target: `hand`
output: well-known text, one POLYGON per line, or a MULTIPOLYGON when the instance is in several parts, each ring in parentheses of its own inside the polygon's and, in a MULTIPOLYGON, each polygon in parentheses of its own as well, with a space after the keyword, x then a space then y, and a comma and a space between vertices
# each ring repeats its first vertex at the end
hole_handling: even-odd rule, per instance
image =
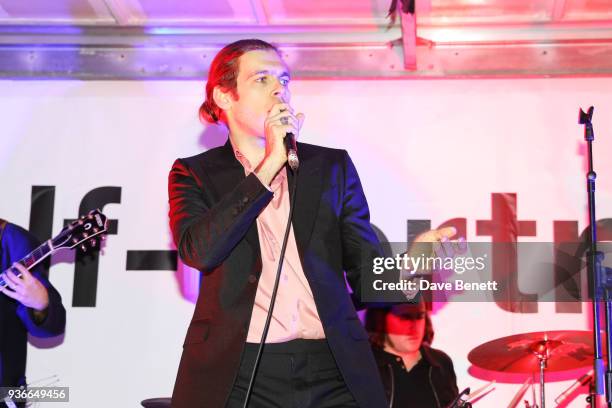
MULTIPOLYGON (((465 241, 462 237, 454 243, 450 239, 458 233, 454 227, 446 227, 438 229, 426 231, 418 235, 407 252, 407 255, 413 258, 438 256, 440 258, 451 258, 466 251, 465 241)), ((424 269, 420 268, 420 271, 412 270, 401 270, 401 277, 408 277, 418 272, 424 272, 424 269)))
POLYGON ((9 286, 5 288, 0 287, 0 291, 9 297, 16 300, 25 306, 33 309, 36 311, 43 311, 48 307, 49 301, 48 292, 44 285, 23 266, 20 264, 16 263, 1 275, 9 286), (13 271, 13 267, 21 273, 21 277, 17 277, 17 274, 13 271))
MULTIPOLYGON (((452 258, 459 254, 466 252, 467 248, 464 237, 461 237, 454 243, 449 239, 456 235, 457 231, 454 227, 445 227, 439 229, 426 231, 416 237, 414 243, 431 243, 433 247, 433 251, 439 258, 452 258)), ((412 249, 408 252, 412 253, 412 249)))
POLYGON ((287 161, 287 153, 284 144, 284 139, 287 133, 293 133, 294 137, 297 139, 305 117, 302 113, 295 114, 293 109, 289 104, 283 103, 274 104, 264 123, 266 143, 265 152, 265 158, 271 160, 277 164, 279 168, 287 161))
MULTIPOLYGON (((435 255, 441 258, 455 257, 457 255, 466 251, 465 241, 461 237, 455 245, 449 240, 458 233, 454 227, 446 227, 434 230, 430 230, 420 234, 416 237, 407 254, 411 257, 416 258, 424 256, 429 257, 435 255)), ((423 273, 429 272, 421 266, 420 270, 414 270, 402 269, 400 272, 400 279, 414 282, 414 290, 404 290, 403 292, 407 300, 412 301, 419 292, 419 282, 422 278, 423 273)))

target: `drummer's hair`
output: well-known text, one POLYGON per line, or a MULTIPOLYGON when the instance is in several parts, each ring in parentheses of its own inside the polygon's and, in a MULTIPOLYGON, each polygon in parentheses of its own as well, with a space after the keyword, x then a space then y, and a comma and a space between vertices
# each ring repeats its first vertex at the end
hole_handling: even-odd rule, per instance
MULTIPOLYGON (((370 342, 380 348, 384 348, 387 335, 386 322, 386 315, 391 312, 391 307, 376 307, 367 309, 365 316, 365 328, 368 332, 370 337, 370 342)), ((425 328, 422 343, 429 345, 433 342, 434 336, 434 328, 427 308, 425 315, 425 328)))

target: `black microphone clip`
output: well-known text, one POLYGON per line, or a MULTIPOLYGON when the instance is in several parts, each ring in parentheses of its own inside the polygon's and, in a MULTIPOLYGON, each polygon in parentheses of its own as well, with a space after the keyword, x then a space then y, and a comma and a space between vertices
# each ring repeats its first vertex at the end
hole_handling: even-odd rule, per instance
POLYGON ((298 169, 299 165, 299 161, 297 153, 297 147, 294 134, 289 131, 284 138, 284 142, 287 153, 287 158, 289 166, 294 173, 298 169))

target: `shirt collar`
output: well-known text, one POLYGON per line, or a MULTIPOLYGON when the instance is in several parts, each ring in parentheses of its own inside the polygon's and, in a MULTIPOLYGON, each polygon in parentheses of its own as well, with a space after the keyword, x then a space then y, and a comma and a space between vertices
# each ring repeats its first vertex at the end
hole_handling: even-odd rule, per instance
MULTIPOLYGON (((241 153, 231 140, 231 138, 229 138, 235 158, 243 167, 247 176, 255 170, 252 165, 246 156, 241 153)), ((270 188, 272 191, 276 191, 281 185, 286 178, 286 170, 284 166, 274 178, 271 183, 270 188)))

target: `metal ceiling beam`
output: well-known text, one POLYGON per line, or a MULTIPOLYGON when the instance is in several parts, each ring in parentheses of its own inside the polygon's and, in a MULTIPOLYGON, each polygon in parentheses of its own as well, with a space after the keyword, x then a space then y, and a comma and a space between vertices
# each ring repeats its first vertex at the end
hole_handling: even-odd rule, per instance
POLYGON ((119 27, 113 26, 83 26, 79 27, 69 26, 6 26, 0 25, 0 44, 13 45, 42 44, 51 46, 64 44, 93 45, 123 45, 136 47, 154 45, 221 45, 247 37, 254 37, 279 44, 286 43, 304 44, 317 43, 346 43, 347 45, 364 43, 383 44, 399 40, 401 36, 401 29, 397 26, 390 27, 371 25, 334 25, 301 27, 274 25, 263 26, 255 25, 209 25, 204 27, 194 26, 119 27))
MULTIPOLYGON (((35 47, 19 48, 0 46, 0 78, 29 78, 34 79, 47 78, 90 79, 201 79, 207 76, 207 69, 219 47, 148 47, 139 49, 119 47, 84 47, 66 46, 54 48, 35 47)), ((281 51, 292 71, 292 76, 296 78, 362 78, 396 76, 402 72, 401 50, 396 47, 366 45, 354 47, 339 44, 335 45, 328 44, 323 46, 281 46, 281 51)))
POLYGON ((612 76, 612 40, 602 40, 600 41, 575 41, 501 44, 497 43, 485 44, 451 44, 417 47, 418 66, 416 72, 429 77, 546 77, 569 76, 612 76))
MULTIPOLYGON (((415 45, 416 67, 412 70, 405 69, 404 44, 399 26, 386 31, 382 27, 378 30, 354 27, 353 31, 341 26, 317 27, 295 32, 295 27, 252 27, 163 28, 147 29, 140 27, 123 28, 99 27, 0 27, 0 78, 142 79, 200 79, 206 76, 206 70, 218 49, 223 45, 246 36, 263 38, 279 45, 296 78, 420 78, 552 76, 581 75, 612 75, 612 36, 595 39, 580 39, 495 41, 495 33, 489 32, 491 41, 478 41, 478 35, 470 34, 467 28, 455 28, 455 41, 423 41, 424 33, 444 38, 442 33, 431 28, 418 30, 419 40, 415 45)), ((599 30, 599 34, 607 34, 607 30, 599 30)))

